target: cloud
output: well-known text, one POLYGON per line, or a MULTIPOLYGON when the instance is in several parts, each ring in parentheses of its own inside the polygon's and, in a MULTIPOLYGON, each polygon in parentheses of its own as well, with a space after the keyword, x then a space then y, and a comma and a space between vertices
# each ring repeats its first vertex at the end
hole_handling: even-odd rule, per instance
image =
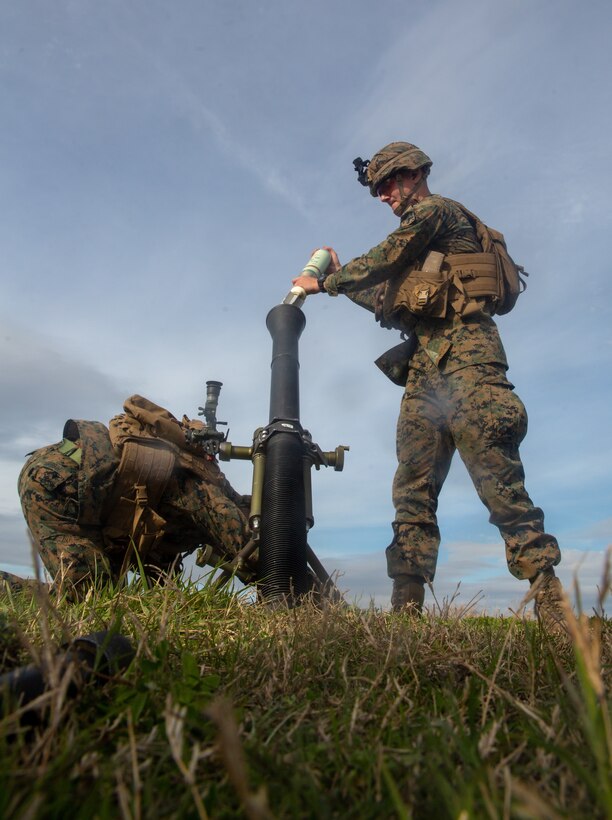
POLYGON ((582 532, 583 536, 588 539, 600 539, 612 546, 612 518, 606 518, 602 520, 594 522, 593 524, 585 528, 582 532))
MULTIPOLYGON (((426 605, 454 598, 457 606, 461 607, 478 598, 472 611, 509 614, 509 610, 517 610, 529 587, 525 582, 519 582, 508 573, 503 556, 503 547, 493 544, 466 542, 455 542, 446 545, 438 567, 433 587, 435 596, 428 590, 426 605)), ((319 555, 328 572, 337 574, 337 584, 348 599, 366 607, 371 600, 377 606, 389 608, 392 582, 387 576, 383 549, 378 552, 356 555, 319 555)), ((565 587, 573 596, 574 581, 578 583, 583 610, 589 612, 596 606, 605 558, 605 551, 564 550, 562 563, 556 571, 565 587)))
POLYGON ((0 567, 4 568, 8 564, 19 568, 18 574, 31 576, 32 559, 31 548, 26 524, 23 516, 21 512, 12 514, 0 513, 0 567))
MULTIPOLYGON (((185 54, 168 48, 168 41, 159 41, 159 30, 155 25, 155 17, 144 26, 135 23, 133 9, 122 9, 119 16, 111 22, 106 18, 105 24, 112 27, 115 40, 113 47, 113 61, 117 53, 118 43, 124 59, 133 62, 136 57, 138 83, 132 87, 131 93, 136 99, 145 100, 150 98, 150 88, 156 88, 156 104, 164 107, 169 115, 179 118, 184 125, 186 121, 195 133, 208 133, 217 151, 231 163, 233 174, 237 173, 255 180, 267 191, 306 219, 310 219, 310 211, 300 189, 292 182, 290 173, 291 165, 269 152, 253 132, 238 126, 238 114, 244 115, 243 106, 233 104, 240 88, 235 87, 231 102, 219 91, 216 74, 228 81, 232 78, 236 86, 248 83, 249 73, 236 72, 233 59, 222 65, 201 55, 207 69, 204 74, 193 73, 193 64, 185 60, 185 54)), ((179 29, 173 20, 174 32, 187 48, 197 48, 198 42, 188 28, 179 29)), ((210 30, 224 22, 213 12, 206 23, 210 30)), ((236 36, 235 26, 242 20, 231 22, 236 36)))
POLYGON ((375 69, 366 95, 344 128, 347 141, 357 153, 372 151, 393 140, 405 139, 420 145, 434 158, 433 183, 449 195, 459 196, 492 220, 501 212, 507 232, 524 234, 527 214, 540 245, 567 227, 606 222, 608 193, 601 170, 612 170, 610 154, 599 135, 609 132, 612 119, 610 104, 593 104, 592 95, 610 102, 611 91, 605 80, 611 69, 610 53, 604 42, 610 19, 604 5, 588 4, 580 12, 572 2, 541 2, 527 13, 524 3, 493 4, 484 0, 461 4, 442 2, 423 6, 393 31, 375 69), (532 52, 541 58, 525 60, 518 57, 532 52), (589 94, 585 93, 584 78, 589 76, 589 94))
POLYGON ((114 380, 93 366, 79 359, 77 355, 65 353, 53 338, 40 334, 32 328, 28 330, 5 320, 0 338, 0 354, 3 364, 0 374, 0 455, 6 458, 23 455, 25 451, 60 439, 64 421, 70 417, 106 420, 116 413, 126 395, 114 380))
MULTIPOLYGON (((25 461, 25 454, 31 450, 33 446, 29 445, 29 450, 24 446, 21 458, 8 460, 0 458, 0 515, 4 514, 9 516, 17 514, 21 516, 21 508, 17 491, 17 482, 19 474, 25 461)), ((0 553, 2 548, 2 544, 3 536, 6 534, 5 527, 0 530, 0 553)), ((40 442, 36 442, 35 446, 40 446, 40 442)))
MULTIPOLYGON (((205 104, 197 88, 189 87, 187 78, 176 71, 168 62, 157 60, 154 63, 168 90, 168 96, 182 113, 188 116, 194 128, 208 130, 213 138, 217 149, 240 168, 249 177, 255 178, 261 186, 274 195, 281 198, 284 204, 295 210, 304 218, 310 219, 310 212, 300 190, 292 185, 287 174, 280 168, 272 165, 269 157, 263 157, 246 141, 241 140, 221 118, 205 104)), ((145 48, 142 53, 148 53, 145 48)))

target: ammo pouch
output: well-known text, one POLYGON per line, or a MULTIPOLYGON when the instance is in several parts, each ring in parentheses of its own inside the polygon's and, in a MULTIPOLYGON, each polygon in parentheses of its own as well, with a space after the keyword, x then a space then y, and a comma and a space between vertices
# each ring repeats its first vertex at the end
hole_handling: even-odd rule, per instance
POLYGON ((400 386, 405 387, 408 376, 409 366, 410 360, 416 349, 418 342, 417 338, 415 334, 411 334, 405 341, 391 348, 380 356, 375 362, 376 366, 394 383, 400 386))
POLYGON ((441 252, 430 251, 421 266, 410 269, 406 274, 400 275, 387 282, 383 299, 382 313, 386 322, 394 327, 411 328, 417 318, 443 318, 447 315, 450 280, 446 271, 442 270, 444 256, 441 252))

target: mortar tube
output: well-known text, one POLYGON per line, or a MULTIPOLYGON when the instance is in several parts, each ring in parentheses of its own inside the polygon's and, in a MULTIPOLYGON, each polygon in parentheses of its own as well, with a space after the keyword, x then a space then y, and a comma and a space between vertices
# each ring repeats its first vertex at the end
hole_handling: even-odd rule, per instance
POLYGON ((305 315, 297 306, 280 304, 273 308, 267 316, 266 325, 272 337, 273 345, 271 368, 270 410, 269 419, 270 423, 279 420, 288 420, 299 421, 299 371, 298 342, 306 323, 305 315))
POLYGON ((299 374, 298 341, 307 320, 300 309, 292 305, 281 304, 273 308, 267 316, 266 323, 273 340, 269 424, 278 423, 267 440, 262 499, 261 538, 258 573, 261 595, 265 600, 283 602, 292 605, 308 591, 306 509, 303 463, 304 445, 299 418, 299 374))

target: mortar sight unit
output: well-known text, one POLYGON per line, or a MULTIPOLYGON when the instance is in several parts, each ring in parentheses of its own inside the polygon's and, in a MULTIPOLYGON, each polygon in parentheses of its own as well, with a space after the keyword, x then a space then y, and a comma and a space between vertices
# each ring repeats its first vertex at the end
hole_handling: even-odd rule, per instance
POLYGON ((206 398, 204 407, 198 407, 199 415, 204 417, 204 422, 201 429, 189 429, 185 434, 187 439, 190 443, 199 445, 206 453, 213 456, 218 454, 220 444, 227 439, 227 434, 216 429, 218 425, 226 426, 227 422, 217 420, 216 414, 222 382, 211 380, 206 382, 206 398))

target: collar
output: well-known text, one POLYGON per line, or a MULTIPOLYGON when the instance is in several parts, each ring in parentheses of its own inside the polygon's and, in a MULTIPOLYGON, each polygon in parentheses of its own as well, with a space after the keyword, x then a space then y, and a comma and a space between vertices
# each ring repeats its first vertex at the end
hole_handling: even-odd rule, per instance
POLYGON ((437 194, 430 194, 427 196, 422 198, 415 202, 409 200, 402 208, 399 214, 400 221, 404 220, 408 216, 410 211, 418 204, 436 195, 437 194))

